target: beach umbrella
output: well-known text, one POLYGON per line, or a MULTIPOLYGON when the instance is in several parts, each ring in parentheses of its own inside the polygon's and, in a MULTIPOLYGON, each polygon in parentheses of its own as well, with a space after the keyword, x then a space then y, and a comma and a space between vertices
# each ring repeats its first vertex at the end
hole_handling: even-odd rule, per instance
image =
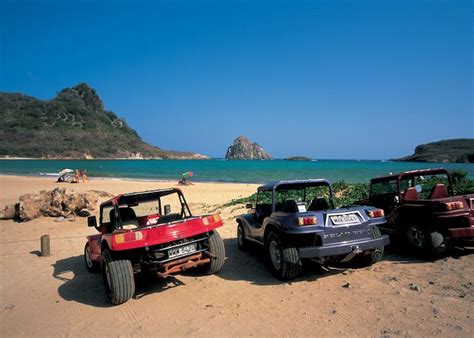
POLYGON ((193 177, 194 175, 194 173, 190 171, 188 172, 182 173, 182 176, 185 177, 193 177))

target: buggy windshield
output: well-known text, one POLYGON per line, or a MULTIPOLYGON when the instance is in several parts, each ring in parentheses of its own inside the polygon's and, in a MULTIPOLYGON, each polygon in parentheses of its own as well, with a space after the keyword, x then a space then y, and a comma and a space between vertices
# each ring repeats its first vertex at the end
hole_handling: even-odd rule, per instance
POLYGON ((276 185, 274 199, 275 207, 275 211, 290 212, 300 212, 325 210, 334 208, 332 192, 329 183, 325 182, 319 182, 317 183, 293 184, 281 184, 277 186, 276 185))
POLYGON ((171 190, 129 194, 123 195, 101 207, 101 223, 109 223, 115 228, 132 229, 166 223, 173 222, 191 217, 192 215, 182 193, 178 190, 170 189, 171 190))

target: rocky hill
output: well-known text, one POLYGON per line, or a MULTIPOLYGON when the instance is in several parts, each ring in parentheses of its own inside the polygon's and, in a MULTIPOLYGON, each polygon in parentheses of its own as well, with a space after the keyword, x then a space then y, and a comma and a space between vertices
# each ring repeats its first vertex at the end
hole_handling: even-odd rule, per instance
POLYGON ((474 163, 474 139, 452 139, 450 140, 444 140, 436 142, 420 145, 415 148, 415 153, 409 156, 397 159, 393 159, 393 161, 422 162, 442 162, 446 163, 450 162, 455 163, 474 163))
POLYGON ((77 159, 88 158, 114 158, 139 159, 143 158, 184 159, 195 159, 207 158, 202 155, 188 152, 166 151, 144 142, 134 129, 130 128, 124 120, 111 111, 106 111, 102 101, 94 89, 83 83, 71 88, 63 89, 53 100, 41 100, 18 93, 0 93, 0 115, 1 119, 0 132, 2 136, 0 143, 0 157, 55 158, 77 159))
POLYGON ((264 150, 258 143, 253 143, 243 136, 240 136, 234 140, 233 144, 228 147, 225 157, 226 159, 239 160, 249 160, 272 159, 271 155, 264 151, 264 150))

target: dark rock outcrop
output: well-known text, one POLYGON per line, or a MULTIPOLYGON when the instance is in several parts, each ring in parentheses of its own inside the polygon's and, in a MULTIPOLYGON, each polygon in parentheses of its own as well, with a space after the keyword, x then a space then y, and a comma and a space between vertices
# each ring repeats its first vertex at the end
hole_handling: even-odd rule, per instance
POLYGON ((241 137, 236 138, 231 146, 228 147, 225 158, 228 159, 247 160, 251 160, 272 159, 271 155, 266 152, 259 144, 253 143, 243 136, 239 136, 241 137))
POLYGON ((84 109, 93 112, 100 112, 104 110, 104 106, 102 101, 94 89, 85 84, 86 83, 81 83, 74 87, 64 89, 60 92, 55 100, 60 101, 67 103, 75 103, 80 106, 84 109))
POLYGON ((181 159, 200 159, 208 157, 202 155, 188 152, 167 151, 146 143, 142 140, 135 130, 129 127, 124 119, 120 118, 114 112, 104 110, 104 104, 94 89, 83 82, 74 87, 64 89, 52 100, 41 100, 18 93, 0 93, 0 117, 2 122, 0 126, 0 157, 12 157, 64 159, 120 158, 129 159, 160 158, 181 159))
POLYGON ((420 162, 464 163, 474 163, 474 139, 453 139, 449 140, 444 140, 421 145, 417 146, 413 155, 397 159, 393 159, 393 161, 420 162))

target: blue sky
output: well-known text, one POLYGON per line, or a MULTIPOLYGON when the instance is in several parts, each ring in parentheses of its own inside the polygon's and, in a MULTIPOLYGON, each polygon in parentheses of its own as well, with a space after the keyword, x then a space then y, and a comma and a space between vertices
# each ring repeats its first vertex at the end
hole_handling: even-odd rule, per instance
POLYGON ((227 147, 236 136, 245 135, 259 143, 276 158, 303 154, 314 158, 383 159, 411 154, 417 144, 449 138, 474 137, 473 88, 473 10, 471 1, 336 1, 157 1, 151 2, 125 1, 103 2, 81 1, 0 1, 0 91, 20 92, 43 99, 51 99, 63 88, 85 81, 97 90, 107 108, 125 119, 148 142, 166 149, 195 151, 216 157, 223 157, 227 147))

